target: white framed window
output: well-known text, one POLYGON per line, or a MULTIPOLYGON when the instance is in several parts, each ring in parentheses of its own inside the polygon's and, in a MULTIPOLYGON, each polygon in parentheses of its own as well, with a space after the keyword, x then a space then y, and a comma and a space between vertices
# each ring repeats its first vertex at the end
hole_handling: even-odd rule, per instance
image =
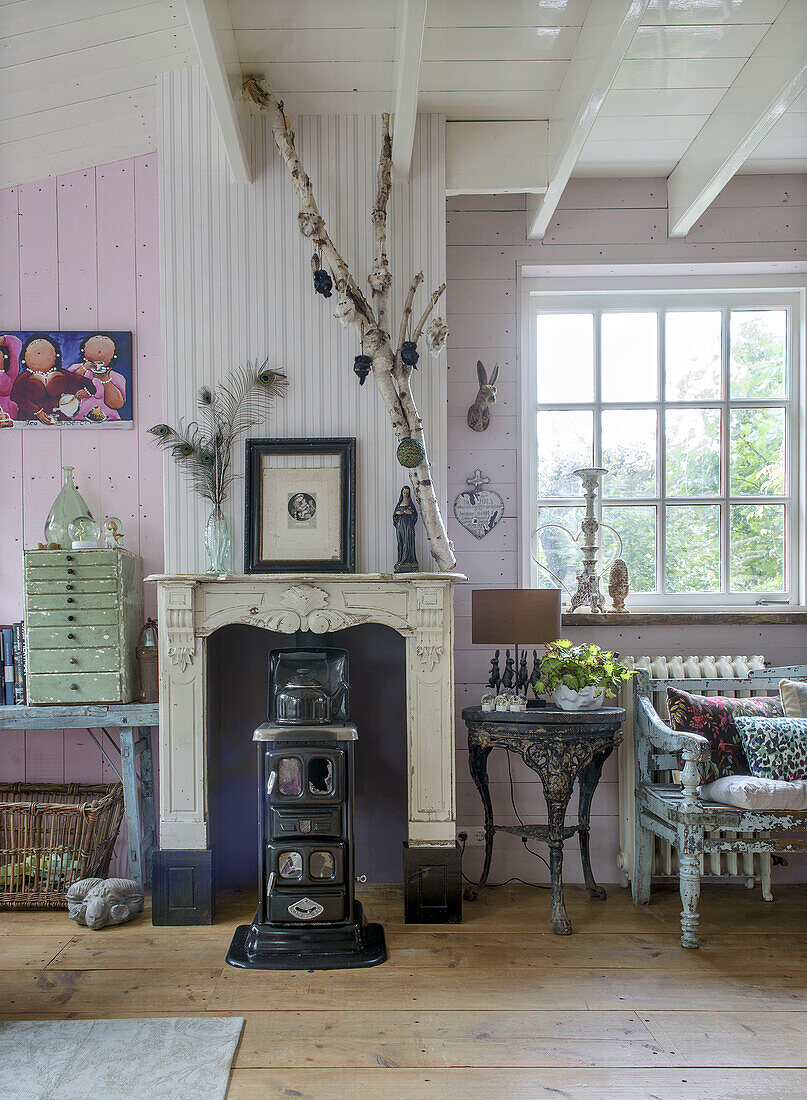
MULTIPOLYGON (((799 390, 804 292, 787 287, 668 289, 618 288, 557 293, 523 280, 521 382, 523 514, 529 520, 522 540, 524 584, 555 587, 550 571, 574 592, 581 559, 578 546, 558 526, 576 532, 583 514, 581 484, 571 471, 592 465, 607 468, 596 518, 620 534, 635 608, 798 606, 803 600, 803 431, 799 390)), ((602 561, 616 556, 619 541, 605 527, 600 533, 602 561)))

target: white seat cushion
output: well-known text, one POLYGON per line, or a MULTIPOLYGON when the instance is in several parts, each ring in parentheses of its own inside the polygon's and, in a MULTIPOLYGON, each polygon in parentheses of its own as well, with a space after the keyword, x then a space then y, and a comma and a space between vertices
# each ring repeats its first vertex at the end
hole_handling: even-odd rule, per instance
POLYGON ((703 800, 751 810, 790 810, 797 811, 807 809, 807 780, 798 780, 789 782, 743 775, 730 775, 701 786, 700 795, 703 800))

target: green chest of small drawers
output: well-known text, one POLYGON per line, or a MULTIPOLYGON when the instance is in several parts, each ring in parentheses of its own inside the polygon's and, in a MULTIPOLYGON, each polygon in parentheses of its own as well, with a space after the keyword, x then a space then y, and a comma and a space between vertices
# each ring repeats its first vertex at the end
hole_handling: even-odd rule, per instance
POLYGON ((141 558, 122 549, 80 549, 72 550, 33 550, 24 552, 26 656, 26 680, 29 705, 115 703, 131 703, 139 689, 135 649, 143 620, 142 573, 141 558))

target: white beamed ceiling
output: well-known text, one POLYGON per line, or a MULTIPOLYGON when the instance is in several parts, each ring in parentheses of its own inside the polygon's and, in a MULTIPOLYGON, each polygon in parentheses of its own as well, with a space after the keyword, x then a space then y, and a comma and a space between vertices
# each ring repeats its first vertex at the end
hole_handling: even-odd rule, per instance
MULTIPOLYGON (((0 0, 0 186, 8 186, 156 149, 156 74, 198 62, 182 0, 0 0)), ((651 0, 580 155, 575 176, 668 176, 784 7, 786 0, 651 0)), ((420 73, 419 111, 444 113, 450 121, 548 120, 589 6, 589 0, 429 0, 420 73)), ((242 73, 266 76, 294 114, 379 112, 394 110, 400 0, 228 0, 242 73)), ((742 166, 745 172, 807 171, 807 93, 800 95, 742 166)))

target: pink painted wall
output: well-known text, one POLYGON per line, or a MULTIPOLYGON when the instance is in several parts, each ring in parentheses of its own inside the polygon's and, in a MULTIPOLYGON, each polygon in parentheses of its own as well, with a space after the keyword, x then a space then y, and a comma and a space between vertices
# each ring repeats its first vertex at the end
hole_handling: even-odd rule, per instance
MULTIPOLYGON (((7 430, 0 432, 0 466, 4 472, 0 529, 0 623, 22 618, 22 551, 42 540, 44 520, 60 486, 62 464, 75 466, 75 481, 97 519, 112 513, 123 521, 126 548, 142 556, 144 575, 161 569, 163 558, 162 497, 162 461, 144 430, 161 418, 161 365, 158 252, 157 158, 151 154, 0 191, 0 330, 104 328, 134 331, 134 428, 130 430, 7 430)), ((116 778, 86 731, 1 732, 0 780, 109 782, 116 778)), ((146 585, 146 611, 154 614, 154 593, 146 585)))
MULTIPOLYGON (((694 274, 702 263, 736 261, 776 263, 781 271, 804 270, 807 254, 807 176, 744 176, 735 178, 684 241, 668 241, 665 180, 575 180, 568 186, 544 241, 526 241, 525 196, 470 196, 450 198, 447 204, 447 319, 449 327, 448 446, 449 530, 457 548, 458 567, 470 577, 471 585, 458 587, 456 602, 456 656, 458 821, 460 825, 482 823, 480 800, 469 776, 461 709, 478 702, 489 670, 490 651, 470 642, 470 589, 475 586, 517 587, 520 582, 520 551, 530 534, 520 528, 520 415, 518 382, 517 271, 522 264, 541 267, 543 275, 569 273, 569 265, 595 265, 606 275, 610 265, 630 263, 691 263, 694 274), (477 541, 457 523, 452 514, 452 502, 475 468, 480 468, 505 500, 505 517, 484 540, 477 541), (500 362, 500 385, 490 428, 483 434, 469 430, 465 411, 476 395, 476 359, 491 367, 500 362)), ((598 628, 587 637, 624 654, 764 653, 773 663, 807 662, 807 631, 801 626, 733 628, 728 637, 725 628, 598 628)), ((592 810, 592 859, 596 875, 604 882, 616 881, 618 841, 616 760, 607 764, 592 810)), ((494 880, 514 875, 546 882, 547 868, 525 853, 519 838, 502 835, 495 841, 494 880)), ((545 821, 543 801, 535 775, 513 759, 516 803, 526 821, 545 821)), ((501 824, 513 824, 506 757, 500 752, 490 756, 491 791, 501 824)), ((565 873, 570 882, 582 879, 575 841, 568 841, 565 873)), ((481 863, 481 848, 468 849, 465 872, 475 875, 481 863)), ((792 860, 787 873, 807 879, 807 864, 792 860)), ((585 627, 567 632, 576 640, 587 639, 585 627)))

